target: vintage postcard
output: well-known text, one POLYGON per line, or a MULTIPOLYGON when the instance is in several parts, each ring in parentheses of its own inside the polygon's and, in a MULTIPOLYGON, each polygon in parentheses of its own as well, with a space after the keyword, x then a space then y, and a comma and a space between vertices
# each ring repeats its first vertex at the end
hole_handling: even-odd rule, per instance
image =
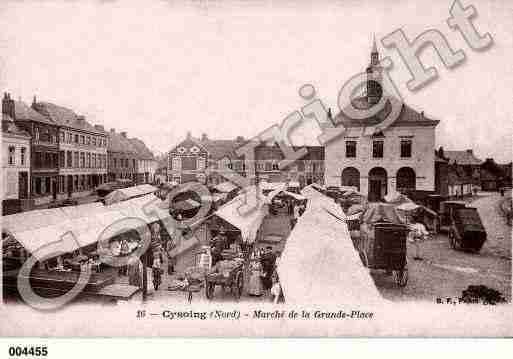
MULTIPOLYGON (((273 1, 269 0, 109 1, 27 1, 3 1, 0 7, 0 83, 2 102, 2 228, 1 336, 88 337, 92 336, 147 337, 407 337, 503 337, 513 335, 512 278, 513 6, 509 0, 369 0, 273 1)), ((9 356, 48 356, 45 347, 9 347, 9 356)))

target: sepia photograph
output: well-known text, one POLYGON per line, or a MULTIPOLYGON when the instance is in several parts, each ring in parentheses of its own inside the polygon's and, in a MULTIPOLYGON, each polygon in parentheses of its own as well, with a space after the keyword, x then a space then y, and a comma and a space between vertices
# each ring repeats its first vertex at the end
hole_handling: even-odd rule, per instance
POLYGON ((513 5, 509 0, 341 0, 299 1, 245 0, 123 1, 5 0, 0 6, 0 85, 2 101, 2 212, 1 337, 46 337, 510 337, 513 333, 512 281, 513 5))

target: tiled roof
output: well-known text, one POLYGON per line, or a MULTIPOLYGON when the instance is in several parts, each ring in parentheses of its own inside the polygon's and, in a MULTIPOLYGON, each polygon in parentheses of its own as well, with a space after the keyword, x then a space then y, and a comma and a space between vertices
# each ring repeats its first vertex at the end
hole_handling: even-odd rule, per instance
POLYGON ((153 154, 147 147, 143 141, 137 138, 130 138, 129 141, 133 147, 137 150, 138 157, 141 159, 154 159, 154 155, 153 154))
MULTIPOLYGON (((350 112, 349 110, 341 111, 334 119, 334 123, 338 125, 342 124, 346 127, 359 127, 376 125, 384 121, 390 113, 392 109, 392 102, 400 101, 392 97, 388 97, 385 104, 384 108, 375 115, 362 119, 353 119, 345 114, 350 112)), ((435 126, 440 122, 437 120, 433 120, 426 117, 421 113, 418 112, 402 102, 401 107, 401 111, 397 119, 393 122, 392 126, 435 126)), ((369 105, 365 97, 359 97, 352 101, 354 107, 361 109, 368 109, 369 105)))
POLYGON ((467 184, 472 182, 471 178, 468 177, 462 167, 454 165, 450 165, 448 171, 448 180, 449 184, 467 184))
POLYGON ((41 114, 30 107, 22 101, 14 101, 15 108, 15 112, 16 120, 28 120, 54 125, 58 125, 54 121, 47 117, 41 114))
POLYGON ((39 102, 33 105, 37 111, 59 125, 82 130, 98 134, 103 134, 105 133, 96 129, 82 117, 78 116, 73 110, 47 102, 39 102))
POLYGON ((465 150, 461 151, 449 151, 445 150, 444 153, 444 157, 448 159, 450 164, 456 163, 459 165, 479 165, 484 161, 482 161, 474 156, 471 152, 465 150))
POLYGON ((108 144, 108 150, 114 152, 121 152, 133 154, 137 154, 137 150, 127 138, 118 133, 112 132, 108 132, 109 139, 108 144))
POLYGON ((235 153, 235 149, 242 146, 244 142, 238 142, 234 140, 227 140, 197 139, 192 139, 196 142, 205 148, 209 153, 212 158, 217 160, 222 158, 227 157, 231 159, 239 157, 235 153))
POLYGON ((10 134, 20 136, 24 136, 28 138, 28 139, 31 137, 29 133, 24 130, 16 125, 12 118, 8 115, 4 114, 2 114, 2 133, 6 134, 10 134))

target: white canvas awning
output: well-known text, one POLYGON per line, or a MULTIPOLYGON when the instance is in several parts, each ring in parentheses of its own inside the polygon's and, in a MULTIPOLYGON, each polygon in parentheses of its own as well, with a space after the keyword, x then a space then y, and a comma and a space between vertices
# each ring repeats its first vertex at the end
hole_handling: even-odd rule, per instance
POLYGON ((368 269, 364 267, 358 254, 354 248, 346 224, 321 208, 309 206, 305 212, 299 219, 295 227, 288 238, 277 269, 286 302, 296 304, 320 304, 353 305, 360 306, 368 304, 377 304, 383 300, 370 275, 368 269))
POLYGON ((255 240, 257 232, 267 212, 266 206, 261 202, 251 211, 247 213, 241 208, 248 203, 246 200, 244 194, 235 198, 215 212, 215 215, 221 218, 240 230, 243 240, 251 243, 255 240))
POLYGON ((227 193, 229 193, 238 188, 236 185, 231 182, 227 181, 218 184, 214 187, 217 191, 227 193))
POLYGON ((104 213, 98 214, 87 217, 82 217, 71 220, 62 220, 60 223, 34 229, 17 232, 13 232, 14 238, 28 251, 38 259, 51 254, 56 253, 56 249, 60 252, 67 253, 97 242, 100 238, 101 233, 112 224, 120 221, 127 217, 116 211, 107 211, 104 213))
POLYGON ((123 201, 133 198, 146 195, 155 192, 159 189, 151 185, 147 184, 142 185, 136 186, 118 189, 108 194, 104 199, 105 204, 109 205, 123 201))

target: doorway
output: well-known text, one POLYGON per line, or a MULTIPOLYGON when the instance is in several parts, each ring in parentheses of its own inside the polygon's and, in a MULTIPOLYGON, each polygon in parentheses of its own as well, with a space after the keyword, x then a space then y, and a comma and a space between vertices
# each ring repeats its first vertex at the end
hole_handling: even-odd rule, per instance
POLYGON ((385 169, 381 167, 375 167, 369 171, 369 188, 368 199, 372 202, 381 201, 387 193, 387 173, 385 169))
POLYGON ((19 172, 19 199, 24 199, 28 198, 28 173, 26 172, 19 172))

